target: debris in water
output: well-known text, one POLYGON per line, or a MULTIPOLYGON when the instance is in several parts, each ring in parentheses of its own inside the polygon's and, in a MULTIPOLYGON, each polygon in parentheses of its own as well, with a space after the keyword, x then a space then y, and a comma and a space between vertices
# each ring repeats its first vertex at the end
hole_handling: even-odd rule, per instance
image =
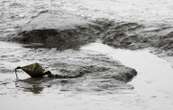
POLYGON ((83 76, 85 74, 83 72, 79 72, 79 74, 74 76, 62 75, 57 74, 53 74, 49 71, 47 71, 38 63, 35 63, 28 65, 20 67, 20 66, 16 68, 15 69, 15 73, 17 81, 19 79, 17 74, 17 70, 20 69, 27 73, 27 74, 33 78, 38 78, 42 77, 46 75, 50 78, 75 78, 83 76))
POLYGON ((33 78, 43 77, 45 75, 49 75, 52 73, 49 71, 47 71, 44 69, 43 68, 39 63, 35 63, 28 65, 20 67, 20 66, 16 68, 15 69, 16 79, 18 79, 17 70, 20 69, 27 73, 27 74, 33 78))

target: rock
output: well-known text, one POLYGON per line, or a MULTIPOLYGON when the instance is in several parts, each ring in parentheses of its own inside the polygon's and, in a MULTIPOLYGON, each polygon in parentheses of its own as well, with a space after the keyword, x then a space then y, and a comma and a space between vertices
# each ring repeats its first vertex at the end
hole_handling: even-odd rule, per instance
MULTIPOLYGON (((57 51, 45 50, 31 51, 25 53, 21 52, 20 58, 24 58, 27 56, 35 62, 40 61, 40 63, 48 67, 50 71, 54 74, 59 74, 59 75, 72 77, 82 74, 81 77, 74 78, 54 79, 55 84, 59 84, 64 87, 75 89, 97 89, 102 90, 112 88, 116 89, 116 88, 125 84, 133 79, 138 73, 133 68, 127 67, 123 65, 117 61, 106 56, 98 53, 88 51, 80 50, 79 47, 85 44, 96 41, 98 39, 105 40, 104 38, 108 29, 115 24, 112 24, 112 21, 107 20, 102 22, 98 20, 94 21, 89 21, 83 18, 69 14, 65 13, 52 14, 47 12, 35 17, 28 23, 21 27, 20 31, 16 34, 18 35, 13 38, 13 40, 23 43, 42 44, 38 47, 46 47, 50 48, 54 47, 58 49, 64 51, 57 51), (61 81, 66 83, 61 85, 61 81), (77 48, 79 50, 73 50, 77 48)), ((136 30, 134 28, 130 30, 136 30)), ((49 82, 52 84, 52 81, 49 82)))
POLYGON ((51 72, 50 71, 46 71, 39 63, 35 63, 31 64, 23 66, 19 66, 15 68, 15 71, 16 77, 18 80, 17 76, 18 78, 17 74, 17 70, 20 69, 22 70, 30 76, 30 77, 35 78, 40 78, 46 75, 51 75, 51 72))
MULTIPOLYGON (((132 85, 126 84, 133 79, 137 74, 137 71, 134 69, 123 65, 119 62, 114 59, 110 58, 105 55, 97 53, 84 50, 77 51, 73 50, 66 50, 61 52, 49 51, 40 51, 35 53, 34 51, 30 51, 31 57, 30 55, 30 59, 39 59, 40 63, 45 67, 48 67, 48 71, 49 69, 53 74, 57 74, 61 76, 66 76, 66 78, 53 78, 47 79, 46 77, 39 80, 39 79, 35 80, 31 79, 26 79, 22 80, 21 88, 26 89, 24 88, 28 89, 26 85, 30 84, 32 88, 32 85, 44 88, 46 88, 48 84, 50 86, 55 86, 55 85, 63 91, 77 91, 106 91, 110 90, 112 91, 118 89, 118 88, 123 89, 132 89, 132 85), (75 77, 79 75, 81 74, 83 75, 79 77, 75 77), (34 56, 39 56, 37 57, 34 56), (72 78, 69 77, 74 77, 72 78)), ((25 53, 28 54, 28 52, 25 53)))
POLYGON ((44 58, 45 62, 43 62, 43 64, 46 63, 48 68, 49 67, 50 67, 50 71, 54 74, 60 74, 68 76, 75 76, 81 74, 83 74, 82 77, 89 77, 88 79, 92 78, 97 79, 105 79, 118 80, 124 82, 128 82, 132 80, 137 74, 136 70, 135 70, 132 68, 127 67, 121 64, 121 63, 110 58, 105 55, 100 54, 86 51, 82 50, 78 51, 72 51, 68 50, 63 52, 54 54, 53 56, 49 56, 49 58, 44 58))
POLYGON ((140 49, 144 48, 151 47, 168 51, 172 51, 172 28, 170 27, 160 26, 162 27, 156 26, 157 27, 146 26, 136 23, 128 22, 130 23, 124 22, 116 22, 112 20, 107 19, 103 19, 89 20, 83 18, 69 13, 64 11, 62 12, 60 11, 54 14, 53 14, 46 12, 42 13, 37 16, 33 17, 30 22, 22 26, 17 34, 12 40, 18 41, 24 43, 29 43, 33 44, 28 46, 31 47, 55 47, 60 50, 68 49, 71 48, 76 49, 85 44, 93 42, 99 39, 105 44, 112 46, 116 48, 123 48, 135 50, 136 49, 140 49))
POLYGON ((137 75, 137 71, 134 69, 127 67, 126 67, 122 65, 117 66, 117 65, 113 67, 109 68, 110 67, 100 67, 96 65, 91 65, 93 66, 87 66, 83 68, 82 68, 78 71, 83 72, 87 74, 89 73, 93 75, 91 76, 95 76, 94 79, 112 79, 124 82, 126 82, 126 83, 130 81, 137 75))
POLYGON ((172 37, 173 35, 172 28, 171 26, 159 25, 160 26, 155 25, 151 26, 152 25, 148 26, 141 25, 137 23, 118 22, 113 22, 109 20, 102 19, 101 21, 97 21, 96 23, 101 24, 103 29, 102 29, 100 38, 103 42, 105 44, 112 46, 116 48, 122 48, 129 49, 133 50, 146 48, 151 47, 155 48, 157 52, 158 51, 162 50, 165 54, 165 51, 168 52, 171 56, 173 52, 173 41, 172 37))
POLYGON ((91 28, 89 27, 93 24, 92 23, 85 19, 78 16, 63 12, 60 11, 55 14, 48 13, 43 13, 38 16, 34 17, 31 21, 21 27, 19 31, 15 37, 11 39, 13 40, 24 43, 36 43, 43 44, 38 46, 40 47, 55 47, 60 50, 71 48, 78 48, 78 47, 87 43, 95 41, 96 37, 95 38, 96 34, 95 31, 91 28))

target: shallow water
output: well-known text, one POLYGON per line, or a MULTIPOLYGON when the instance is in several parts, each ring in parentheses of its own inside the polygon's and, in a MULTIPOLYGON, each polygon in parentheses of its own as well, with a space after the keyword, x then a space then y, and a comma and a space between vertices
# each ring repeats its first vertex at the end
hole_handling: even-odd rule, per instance
MULTIPOLYGON (((134 87, 134 89, 122 88, 124 89, 118 88, 114 90, 98 92, 99 91, 75 91, 71 90, 65 91, 61 90, 61 88, 65 90, 62 85, 60 86, 57 80, 50 81, 47 83, 42 83, 39 86, 39 82, 32 81, 29 83, 15 83, 15 79, 13 71, 9 71, 17 65, 14 64, 23 64, 19 61, 13 61, 14 59, 18 59, 19 54, 16 53, 20 52, 24 52, 29 50, 18 44, 1 42, 4 47, 1 47, 2 53, 6 55, 7 59, 2 59, 9 63, 3 63, 7 66, 2 65, 2 62, 0 68, 10 67, 11 68, 3 73, 1 68, 0 78, 0 86, 1 90, 0 97, 0 105, 3 110, 16 109, 20 110, 25 109, 27 110, 32 109, 40 109, 44 110, 49 109, 59 109, 68 110, 72 109, 77 110, 88 110, 92 109, 97 110, 112 110, 116 108, 123 110, 131 109, 136 110, 160 110, 164 109, 171 110, 173 109, 173 92, 172 82, 173 74, 173 69, 170 64, 166 61, 152 54, 147 50, 134 51, 119 49, 115 49, 106 45, 99 43, 94 43, 83 46, 80 50, 91 53, 99 53, 107 56, 119 61, 128 66, 135 68, 138 72, 138 76, 131 82, 129 84, 134 87), (9 49, 13 50, 11 54, 7 52, 9 49), (16 57, 12 55, 15 53, 16 57)), ((24 74, 19 76, 21 78, 25 78, 29 77, 24 74)), ((40 55, 37 49, 36 55, 40 55)), ((55 53, 57 50, 50 50, 55 53)), ((46 49, 45 51, 49 52, 51 51, 46 49)), ((37 57, 33 60, 38 60, 37 57)))
MULTIPOLYGON (((173 66, 168 62, 151 53, 149 49, 134 51, 119 49, 115 49, 99 43, 93 43, 82 47, 78 53, 78 51, 68 50, 61 53, 55 49, 45 49, 23 48, 24 45, 14 43, 0 42, 0 109, 5 110, 28 110, 32 109, 43 110, 51 109, 74 110, 112 110, 116 109, 121 110, 173 110, 173 80, 172 82, 173 74, 173 66), (51 71, 56 71, 56 70, 51 63, 56 61, 56 59, 62 59, 64 55, 70 59, 73 55, 85 56, 80 52, 88 53, 92 55, 101 55, 113 58, 113 59, 118 60, 125 65, 135 68, 138 72, 138 76, 129 83, 127 85, 119 84, 109 90, 102 90, 101 93, 98 89, 94 88, 95 84, 91 85, 92 90, 88 90, 87 83, 92 82, 93 79, 85 81, 82 86, 84 86, 83 90, 74 87, 81 85, 76 84, 74 80, 70 80, 70 84, 66 84, 67 80, 52 80, 36 81, 31 79, 21 82, 16 83, 15 80, 14 71, 13 71, 16 66, 37 62, 43 63, 46 68, 50 67, 51 71)), ((0 3, 0 38, 6 38, 8 34, 13 34, 22 25, 26 23, 43 11, 51 11, 53 15, 58 10, 62 10, 91 19, 100 18, 104 18, 113 19, 117 22, 122 21, 141 22, 150 27, 145 31, 150 31, 160 29, 160 27, 170 27, 173 23, 173 18, 172 11, 173 4, 172 0, 94 0, 28 0, 2 0, 0 3)), ((24 74, 20 74, 20 79, 26 79, 29 77, 24 74)), ((173 62, 172 57, 166 57, 167 61, 173 62)), ((119 82, 113 82, 114 84, 119 82)))
MULTIPOLYGON (((140 74, 136 80, 140 81, 141 83, 139 84, 134 82, 137 87, 141 87, 142 91, 141 92, 148 89, 144 88, 148 86, 144 84, 147 84, 148 83, 150 87, 151 92, 154 87, 158 87, 154 89, 155 93, 156 91, 160 89, 162 90, 158 92, 164 92, 165 91, 171 94, 172 94, 173 88, 168 85, 171 84, 173 76, 173 68, 171 67, 171 63, 168 62, 154 55, 148 50, 142 50, 134 51, 119 49, 115 49, 106 45, 105 45, 98 43, 94 43, 82 48, 83 49, 84 49, 96 51, 109 56, 115 59, 121 60, 119 61, 123 63, 123 64, 136 69, 140 74), (142 82, 144 85, 142 87, 141 84, 142 82)), ((148 91, 144 92, 146 93, 148 91)), ((154 94, 156 95, 154 92, 153 96, 154 94)))

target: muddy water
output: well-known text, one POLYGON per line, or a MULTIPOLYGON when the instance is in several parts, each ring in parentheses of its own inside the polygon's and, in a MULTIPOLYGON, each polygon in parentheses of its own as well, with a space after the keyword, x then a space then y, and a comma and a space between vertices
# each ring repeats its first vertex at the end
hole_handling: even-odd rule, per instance
MULTIPOLYGON (((134 68, 138 71, 138 75, 133 81, 127 84, 133 86, 134 89, 124 88, 119 88, 109 91, 104 91, 100 92, 96 90, 94 91, 75 91, 72 89, 66 91, 61 84, 60 87, 58 80, 53 80, 43 83, 32 80, 28 83, 24 82, 16 83, 15 81, 15 77, 12 70, 15 66, 19 64, 23 64, 30 60, 33 61, 39 60, 39 56, 33 59, 29 59, 30 56, 23 56, 30 51, 34 51, 39 55, 39 49, 32 50, 25 48, 18 44, 12 43, 1 42, 1 62, 0 85, 1 90, 0 97, 0 105, 3 110, 16 109, 20 110, 24 109, 28 110, 33 109, 40 109, 44 110, 48 109, 79 110, 92 110, 90 109, 99 110, 112 110, 116 108, 120 110, 125 110, 129 109, 138 110, 160 110, 165 109, 169 110, 173 109, 173 97, 172 90, 173 92, 172 82, 173 74, 173 70, 170 64, 166 61, 150 53, 149 50, 132 51, 128 50, 116 49, 100 43, 94 43, 86 45, 81 47, 80 51, 84 51, 90 53, 98 53, 114 59, 119 61, 126 65, 134 68), (22 61, 18 60, 22 57, 22 61), (62 88, 65 90, 64 92, 62 88)), ((44 51, 51 53, 51 52, 56 53, 56 50, 43 49, 40 54, 44 51)), ((28 76, 24 74, 20 74, 20 78, 26 79, 28 76)), ((87 80, 86 82, 83 84, 87 84, 87 80)), ((87 88, 84 89, 87 90, 87 88)))

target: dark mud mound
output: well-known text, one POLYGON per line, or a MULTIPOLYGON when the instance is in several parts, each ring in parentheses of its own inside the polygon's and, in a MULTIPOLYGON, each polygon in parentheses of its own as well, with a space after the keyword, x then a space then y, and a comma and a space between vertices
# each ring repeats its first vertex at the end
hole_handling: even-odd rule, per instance
POLYGON ((56 14, 47 13, 43 13, 38 16, 33 18, 30 22, 21 27, 21 28, 17 34, 16 37, 13 38, 13 40, 18 41, 22 43, 30 43, 39 44, 41 44, 36 46, 45 47, 56 47, 56 48, 61 50, 71 48, 78 48, 78 47, 87 43, 95 41, 96 37, 96 33, 92 27, 92 23, 85 19, 80 17, 69 14, 61 13, 60 12, 56 14))

